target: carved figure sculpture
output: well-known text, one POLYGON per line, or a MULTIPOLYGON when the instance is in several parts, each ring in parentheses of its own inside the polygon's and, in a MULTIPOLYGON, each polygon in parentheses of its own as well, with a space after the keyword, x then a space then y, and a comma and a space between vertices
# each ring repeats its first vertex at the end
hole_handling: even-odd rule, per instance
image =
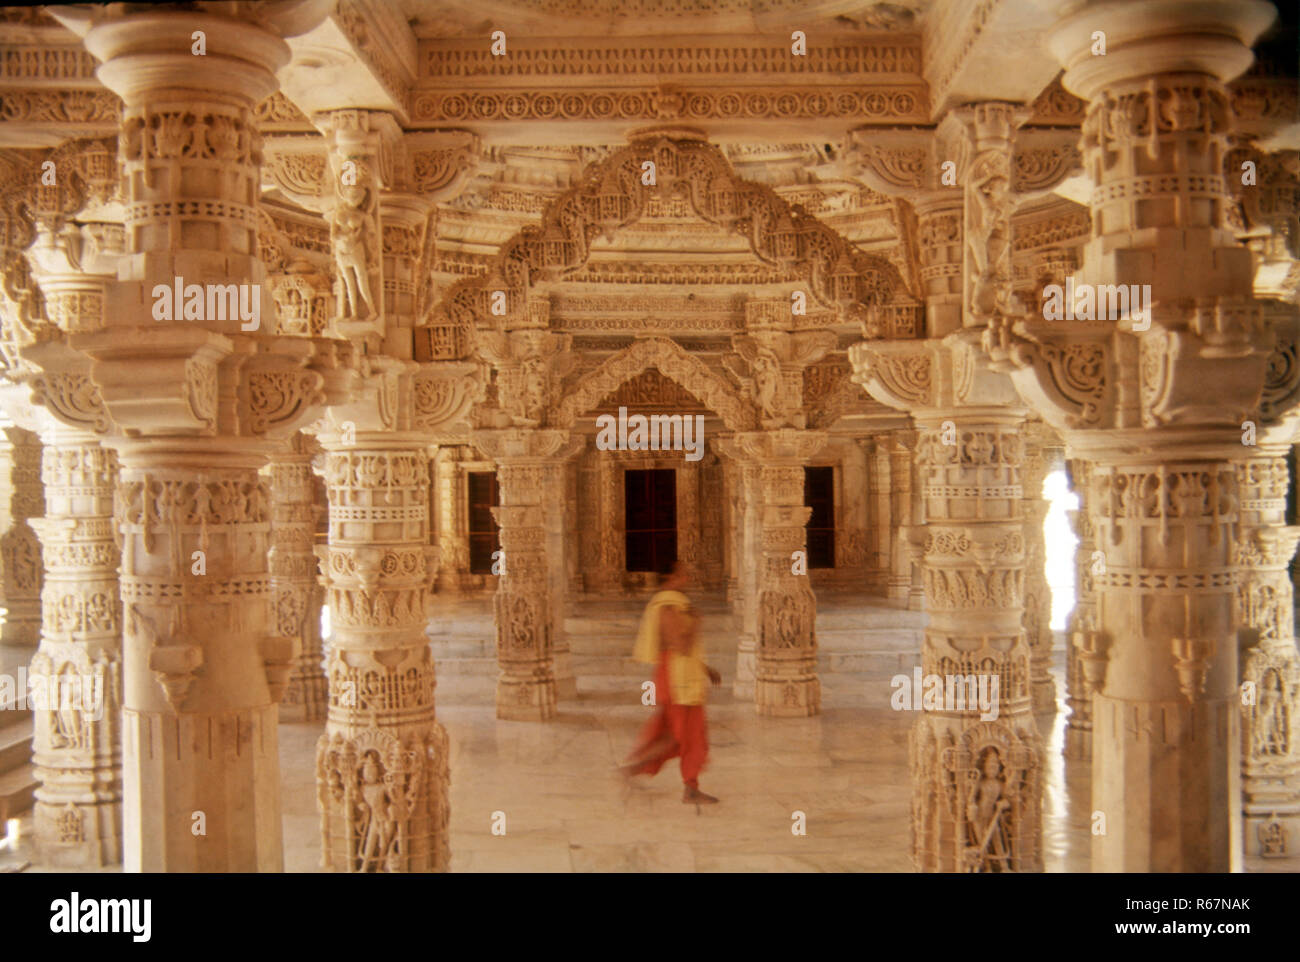
POLYGON ((967 870, 971 872, 1010 872, 1011 852, 1006 814, 1011 805, 1006 797, 1006 782, 1001 761, 995 748, 988 747, 981 756, 977 774, 973 782, 967 806, 967 841, 966 858, 967 870))

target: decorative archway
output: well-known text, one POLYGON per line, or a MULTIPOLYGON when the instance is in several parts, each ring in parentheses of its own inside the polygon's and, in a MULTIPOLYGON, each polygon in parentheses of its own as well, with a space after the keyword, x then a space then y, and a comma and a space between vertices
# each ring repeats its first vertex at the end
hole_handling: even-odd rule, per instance
POLYGON ((836 313, 839 322, 867 320, 872 312, 898 299, 913 300, 897 268, 884 257, 864 252, 799 206, 788 203, 769 186, 740 178, 719 148, 692 131, 649 134, 590 167, 578 184, 546 205, 540 225, 526 227, 504 244, 487 274, 455 282, 425 319, 426 334, 417 347, 417 360, 433 359, 437 355, 434 331, 538 327, 538 318, 529 316, 528 295, 538 284, 562 279, 586 264, 595 238, 608 237, 640 219, 652 194, 682 192, 700 219, 745 237, 754 255, 766 264, 796 270, 807 279, 811 298, 836 313), (499 313, 491 312, 494 298, 499 313), (504 293, 504 315, 499 294, 504 293))
POLYGON ((737 391, 703 362, 666 337, 656 336, 642 339, 608 358, 578 381, 556 407, 551 423, 558 427, 572 427, 577 418, 597 405, 627 381, 652 367, 687 391, 720 417, 729 430, 745 431, 754 429, 756 416, 753 407, 742 399, 737 391))

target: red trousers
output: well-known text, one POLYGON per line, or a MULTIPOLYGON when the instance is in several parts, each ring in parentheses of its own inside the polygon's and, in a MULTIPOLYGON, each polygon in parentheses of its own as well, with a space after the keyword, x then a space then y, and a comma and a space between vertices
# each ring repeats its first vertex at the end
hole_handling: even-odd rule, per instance
POLYGON ((698 788, 698 777, 706 762, 708 753, 707 726, 703 705, 677 705, 671 701, 666 660, 660 663, 655 680, 655 690, 662 696, 663 704, 643 728, 631 756, 638 756, 659 740, 672 740, 660 753, 641 764, 635 771, 639 774, 655 775, 667 761, 680 755, 680 769, 684 784, 691 788, 698 788))

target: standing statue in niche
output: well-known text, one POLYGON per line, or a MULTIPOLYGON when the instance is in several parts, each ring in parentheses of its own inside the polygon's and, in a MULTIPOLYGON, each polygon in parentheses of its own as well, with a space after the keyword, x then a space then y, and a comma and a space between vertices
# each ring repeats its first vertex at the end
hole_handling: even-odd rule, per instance
POLYGON ((1253 735, 1253 753, 1258 756, 1280 756, 1287 754, 1287 706, 1280 673, 1270 667, 1261 680, 1258 705, 1253 735))
POLYGON ((396 834, 396 823, 392 816, 389 796, 383 773, 375 751, 366 752, 360 774, 360 808, 357 834, 359 839, 359 859, 358 872, 378 871, 387 865, 396 834))
POLYGON ((370 256, 369 216, 366 210, 369 193, 366 188, 354 185, 339 186, 340 203, 333 213, 333 252, 341 284, 339 311, 342 317, 360 320, 373 316, 376 311, 369 280, 370 256))
POLYGON ((967 844, 965 852, 965 864, 969 872, 988 872, 999 873, 1011 871, 1011 850, 1007 819, 1010 802, 1006 797, 1006 781, 1001 760, 995 748, 990 746, 981 753, 967 803, 967 844))

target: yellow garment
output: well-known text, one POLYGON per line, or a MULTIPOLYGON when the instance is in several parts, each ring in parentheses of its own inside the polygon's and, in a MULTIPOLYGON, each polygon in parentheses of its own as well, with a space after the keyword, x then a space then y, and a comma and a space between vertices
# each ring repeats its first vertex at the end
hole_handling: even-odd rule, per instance
MULTIPOLYGON (((672 703, 682 705, 704 705, 709 680, 697 634, 688 653, 669 652, 668 678, 672 703)), ((659 665, 661 650, 660 613, 666 607, 682 610, 692 617, 689 600, 681 592, 665 590, 657 592, 649 602, 641 620, 633 656, 638 662, 659 665)))

